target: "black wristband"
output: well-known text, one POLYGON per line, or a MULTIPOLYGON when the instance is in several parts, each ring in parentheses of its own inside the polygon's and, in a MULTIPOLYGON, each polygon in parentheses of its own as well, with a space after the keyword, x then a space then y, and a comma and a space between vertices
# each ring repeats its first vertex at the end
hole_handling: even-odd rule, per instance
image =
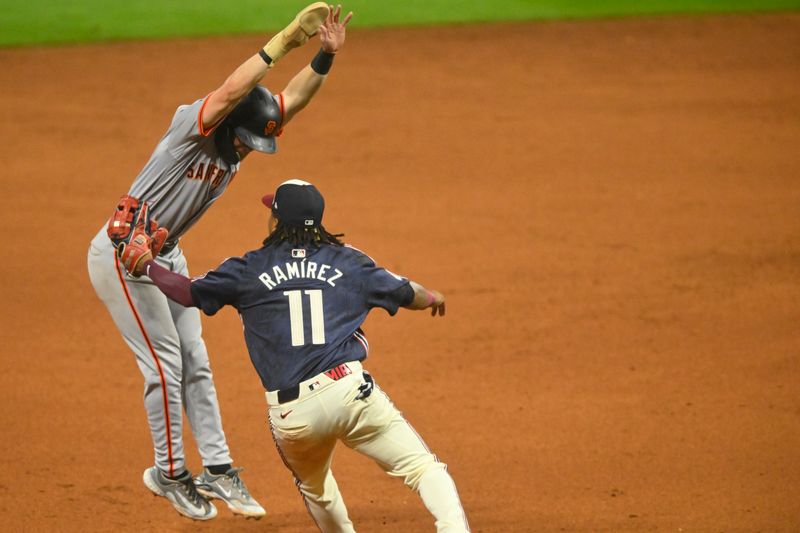
POLYGON ((270 65, 273 61, 273 59, 262 49, 260 50, 259 50, 258 54, 267 65, 270 65))
POLYGON ((324 75, 328 74, 331 68, 335 54, 335 53, 326 52, 321 48, 311 62, 310 66, 317 74, 324 75))

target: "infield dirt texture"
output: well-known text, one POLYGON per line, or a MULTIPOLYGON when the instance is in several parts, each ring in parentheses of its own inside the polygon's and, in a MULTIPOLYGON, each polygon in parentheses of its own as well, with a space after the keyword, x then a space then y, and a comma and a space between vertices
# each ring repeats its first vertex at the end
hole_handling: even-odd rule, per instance
MULTIPOLYGON (((402 311, 393 319, 376 311, 365 324, 372 346, 367 366, 435 452, 449 465, 475 532, 602 531, 790 532, 800 529, 800 105, 800 14, 775 14, 480 25, 422 29, 352 30, 327 84, 314 102, 287 127, 275 156, 251 156, 227 193, 182 242, 194 275, 259 245, 267 226, 261 195, 293 176, 314 181, 327 198, 326 225, 391 269, 447 294, 446 318, 402 311)), ((314 527, 268 433, 263 392, 245 351, 240 322, 232 309, 203 322, 231 451, 252 492, 269 511, 261 523, 235 518, 224 508, 210 524, 192 524, 142 486, 141 473, 153 460, 142 400, 142 378, 127 348, 89 283, 85 262, 88 243, 143 165, 178 105, 203 97, 264 40, 254 37, 0 50, 3 182, 2 328, 0 510, 3 531, 311 531, 314 527)), ((432 521, 416 495, 364 458, 340 447, 333 468, 359 531, 432 532, 432 521)), ((314 45, 288 55, 263 81, 276 92, 314 53, 314 45)), ((200 467, 191 436, 187 435, 190 468, 200 467)))

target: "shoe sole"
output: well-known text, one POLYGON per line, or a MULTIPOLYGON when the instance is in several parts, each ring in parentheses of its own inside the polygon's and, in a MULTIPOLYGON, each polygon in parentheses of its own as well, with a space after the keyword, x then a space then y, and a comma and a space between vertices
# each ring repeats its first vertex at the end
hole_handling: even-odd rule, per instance
POLYGON ((266 515, 266 511, 262 509, 261 511, 253 511, 236 507, 212 491, 204 488, 196 484, 197 491, 208 499, 217 499, 223 501, 233 513, 258 520, 266 515))
POLYGON ((326 3, 318 2, 309 6, 299 13, 288 27, 284 31, 284 42, 289 43, 305 44, 308 39, 316 34, 319 28, 328 16, 330 10, 326 3))
POLYGON ((166 499, 173 505, 173 508, 183 516, 195 520, 209 520, 213 518, 217 515, 217 510, 215 506, 210 503, 211 511, 210 515, 199 517, 190 514, 182 508, 175 504, 175 502, 165 494, 158 485, 152 478, 150 467, 143 472, 143 481, 146 487, 156 496, 164 497, 166 499))
POLYGON ((164 493, 152 478, 150 473, 151 469, 149 468, 144 471, 143 476, 143 481, 146 487, 150 490, 157 496, 165 497, 164 493))
POLYGON ((313 36, 318 30, 330 13, 330 8, 325 2, 318 2, 309 6, 298 14, 295 20, 297 20, 299 25, 308 36, 313 36))

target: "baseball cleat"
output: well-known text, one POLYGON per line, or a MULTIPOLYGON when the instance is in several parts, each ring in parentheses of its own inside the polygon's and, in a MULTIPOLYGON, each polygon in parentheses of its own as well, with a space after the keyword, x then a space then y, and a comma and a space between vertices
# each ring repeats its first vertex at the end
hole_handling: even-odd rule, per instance
POLYGON ((182 515, 195 520, 210 520, 216 516, 217 510, 215 506, 198 493, 190 472, 186 471, 183 475, 176 479, 169 479, 159 470, 155 467, 150 467, 143 472, 143 482, 155 495, 164 497, 170 501, 175 509, 182 515))
POLYGON ((225 501, 231 511, 236 514, 259 519, 267 514, 264 509, 250 494, 239 474, 243 470, 240 468, 231 468, 225 474, 217 475, 211 474, 206 468, 200 475, 195 478, 195 484, 199 493, 209 498, 216 498, 225 501))
POLYGON ((272 60, 271 66, 281 58, 290 50, 306 43, 310 37, 316 34, 319 28, 330 14, 330 7, 325 2, 315 2, 305 8, 281 31, 272 37, 272 38, 263 49, 272 60))

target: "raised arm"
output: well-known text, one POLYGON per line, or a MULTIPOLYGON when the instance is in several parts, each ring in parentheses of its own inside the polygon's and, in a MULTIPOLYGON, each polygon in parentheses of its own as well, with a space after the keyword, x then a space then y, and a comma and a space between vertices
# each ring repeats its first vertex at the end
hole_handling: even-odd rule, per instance
POLYGON ((254 54, 237 68, 225 81, 222 85, 210 94, 202 110, 202 124, 205 131, 209 130, 215 126, 230 113, 243 97, 247 95, 259 82, 264 76, 270 67, 258 54, 254 54))
POLYGON ((324 82, 331 67, 336 53, 340 50, 344 43, 346 35, 346 26, 353 16, 351 11, 341 20, 341 6, 339 5, 331 11, 326 19, 319 29, 321 48, 310 64, 304 68, 290 81, 282 92, 284 100, 284 125, 297 113, 309 103, 324 82))
POLYGON ((316 2, 304 8, 287 27, 277 33, 263 48, 244 62, 215 90, 209 95, 203 108, 201 120, 204 130, 210 130, 228 115, 233 109, 262 79, 270 68, 292 49, 302 45, 318 32, 323 43, 328 42, 328 49, 333 45, 334 50, 344 42, 344 26, 338 24, 338 15, 335 23, 329 6, 323 2, 316 2), (341 34, 336 37, 329 36, 337 31, 341 34), (339 32, 338 26, 342 26, 339 32))

